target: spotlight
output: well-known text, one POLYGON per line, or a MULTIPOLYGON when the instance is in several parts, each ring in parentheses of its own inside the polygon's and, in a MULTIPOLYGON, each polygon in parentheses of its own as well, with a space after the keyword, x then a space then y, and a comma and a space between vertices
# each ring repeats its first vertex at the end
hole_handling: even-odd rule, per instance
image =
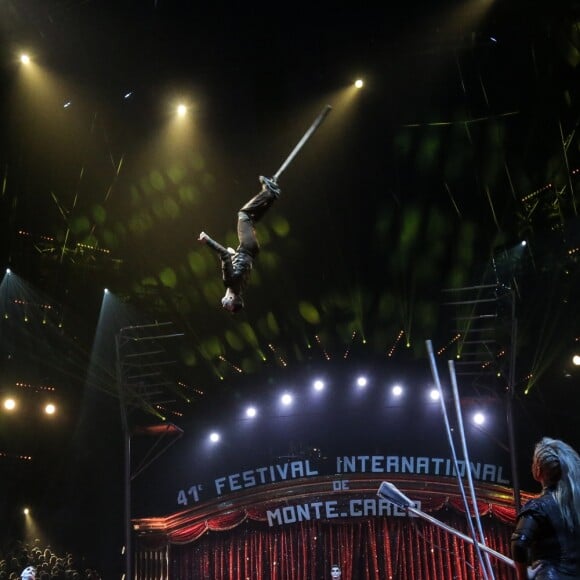
POLYGON ((10 398, 7 399, 6 398, 3 404, 5 409, 9 411, 11 411, 15 409, 16 407, 16 402, 14 399, 10 398))
POLYGON ((30 513, 30 511, 28 507, 25 507, 23 510, 23 514, 25 515, 29 515, 30 513))
POLYGON ((290 405, 292 403, 293 399, 293 398, 290 394, 286 393, 281 397, 281 403, 286 406, 290 405))
POLYGON ((399 385, 395 385, 392 389, 392 393, 395 397, 399 397, 401 396, 403 392, 403 388, 399 385))
POLYGON ((574 355, 572 359, 572 363, 576 366, 580 366, 580 355, 574 355))
POLYGON ((365 387, 368 383, 368 381, 366 377, 362 376, 360 376, 357 380, 356 382, 358 387, 365 387))
POLYGON ((364 83, 362 79, 357 79, 354 84, 356 88, 360 89, 361 88, 364 86, 364 83))
POLYGON ((438 401, 440 397, 439 391, 436 389, 432 389, 429 394, 430 399, 434 401, 438 401))
POLYGON ((187 112, 187 108, 186 105, 182 104, 179 104, 177 108, 177 114, 179 117, 183 117, 185 116, 187 112))
POLYGON ((21 63, 26 65, 30 63, 31 60, 29 55, 27 54, 22 54, 20 57, 20 61, 21 63))
POLYGON ((54 404, 50 403, 49 403, 45 405, 44 411, 47 415, 51 415, 55 414, 56 410, 56 406, 54 404))
POLYGON ((323 381, 319 379, 320 380, 316 380, 313 384, 314 389, 317 391, 321 391, 324 389, 325 385, 323 381))
POLYGON ((109 292, 108 288, 104 288, 104 293, 106 294, 110 293, 109 292))
POLYGON ((255 407, 251 406, 246 409, 246 415, 248 418, 252 418, 256 416, 257 415, 257 411, 255 407))
POLYGON ((476 412, 473 416, 473 420, 474 424, 479 425, 483 425, 485 422, 485 415, 481 412, 476 412))
POLYGON ((219 442, 220 438, 220 435, 216 432, 212 432, 209 437, 209 438, 212 443, 216 443, 219 442))

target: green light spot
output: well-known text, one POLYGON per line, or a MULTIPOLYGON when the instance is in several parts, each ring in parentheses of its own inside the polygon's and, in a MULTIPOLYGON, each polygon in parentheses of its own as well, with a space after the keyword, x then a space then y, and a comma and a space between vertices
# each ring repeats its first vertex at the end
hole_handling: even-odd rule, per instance
POLYGON ((144 177, 140 181, 141 188, 146 195, 149 196, 154 193, 154 191, 148 178, 144 177))
POLYGON ((250 324, 245 322, 240 325, 239 329, 241 334, 250 345, 258 347, 258 342, 257 337, 253 329, 250 324))
POLYGON ((185 168, 181 165, 175 164, 169 168, 168 172, 168 176, 172 183, 176 184, 181 182, 185 178, 186 172, 185 168))
POLYGON ((134 205, 138 205, 141 201, 141 195, 139 190, 136 185, 135 187, 134 185, 130 187, 130 197, 131 205, 136 206, 134 205))
POLYGON ((165 187, 165 180, 161 172, 155 170, 150 173, 150 182, 153 188, 158 191, 162 191, 165 187))
POLYGON ((213 280, 205 283, 202 290, 205 298, 208 302, 213 303, 217 302, 219 298, 223 295, 224 291, 223 284, 217 280, 213 280))
POLYGON ((280 333, 280 329, 278 324, 276 318, 272 312, 269 312, 266 318, 267 325, 271 332, 275 335, 279 335, 280 333))
POLYGON ((172 288, 176 287, 177 281, 177 277, 175 272, 172 268, 168 267, 161 271, 159 275, 160 280, 164 286, 172 288))
POLYGON ((197 362, 197 358, 194 351, 190 350, 187 350, 182 352, 182 359, 184 363, 188 366, 195 366, 197 362))
POLYGON ((104 230, 102 234, 105 245, 110 248, 116 248, 118 245, 118 239, 114 232, 110 230, 104 230))
POLYGON ((284 218, 279 216, 275 216, 271 221, 271 225, 272 229, 277 236, 283 238, 288 236, 290 232, 290 225, 288 220, 284 218))
POLYGON ((417 165, 424 170, 429 169, 433 164, 436 159, 437 153, 439 150, 440 144, 439 140, 436 136, 432 135, 424 138, 420 146, 419 152, 417 156, 417 165))
POLYGON ((106 220, 106 211, 103 206, 99 205, 95 205, 92 209, 93 218, 96 223, 100 225, 104 224, 106 220))
POLYGON ((178 217, 181 212, 179 207, 177 203, 172 199, 167 199, 164 204, 164 208, 166 213, 169 217, 174 219, 178 217))
POLYGON ((153 212, 158 219, 163 219, 166 215, 165 205, 163 201, 161 200, 156 200, 154 204, 153 205, 153 212))
POLYGON ((301 315, 305 320, 311 324, 316 324, 320 322, 320 315, 317 309, 310 303, 302 300, 299 304, 299 311, 301 315))
POLYGON ((237 334, 230 330, 226 330, 225 337, 226 341, 230 347, 237 351, 243 350, 244 346, 244 342, 237 334))
POLYGON ((191 155, 190 159, 190 163, 193 169, 197 171, 201 171, 205 166, 205 161, 203 157, 198 153, 194 151, 191 155))
POLYGON ((188 261, 189 267, 192 272, 197 275, 202 275, 206 273, 207 269, 206 265, 207 263, 205 259, 200 252, 193 251, 188 254, 188 261))
POLYGON ((220 341, 217 336, 207 338, 202 344, 202 350, 209 355, 210 358, 215 358, 223 354, 223 349, 220 341))
POLYGON ((199 190, 195 186, 191 185, 184 185, 179 187, 178 194, 180 200, 185 204, 191 204, 197 201, 199 197, 199 190))
POLYGON ((78 235, 84 232, 88 232, 90 228, 90 224, 89 219, 85 216, 77 218, 71 222, 71 232, 78 235))

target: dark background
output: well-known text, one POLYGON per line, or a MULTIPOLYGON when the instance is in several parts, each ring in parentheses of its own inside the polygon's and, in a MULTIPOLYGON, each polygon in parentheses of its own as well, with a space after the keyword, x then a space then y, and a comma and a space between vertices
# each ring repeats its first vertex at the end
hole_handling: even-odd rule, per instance
POLYGON ((236 409, 248 399, 268 400, 289 384, 306 393, 312 373, 327 373, 334 405, 314 410, 304 400, 298 411, 326 428, 325 436, 297 427, 298 441, 287 436, 255 453, 274 457, 320 445, 330 454, 333 433, 346 433, 362 447, 383 437, 417 437, 418 421, 384 434, 371 419, 390 407, 385 394, 393 375, 412 385, 419 405, 423 384, 431 380, 425 342, 431 339, 446 380, 448 359, 467 362, 475 315, 494 315, 487 342, 475 345, 478 363, 458 375, 463 409, 486 405, 496 418, 481 439, 505 462, 510 450, 506 418, 511 401, 522 485, 533 490, 527 467, 534 442, 542 435, 560 437, 577 446, 578 369, 569 362, 579 348, 578 307, 578 122, 579 6, 577 2, 426 2, 370 8, 324 4, 202 6, 188 2, 25 1, 1 3, 0 256, 12 273, 0 285, 0 393, 18 395, 22 400, 19 414, 0 413, 1 505, 4 543, 23 533, 20 506, 29 502, 47 542, 79 552, 111 575, 116 572, 122 540, 122 408, 132 428, 164 422, 178 425, 189 438, 229 419, 225 409, 236 409), (326 103, 334 110, 280 179, 283 195, 257 229, 263 248, 246 295, 247 310, 233 318, 218 307, 222 289, 216 257, 195 241, 202 229, 228 245, 235 245, 235 211, 258 190, 258 174, 273 174, 326 103), (364 370, 371 374, 371 394, 359 414, 347 404, 353 377, 364 370), (130 355, 161 374, 133 379, 134 368, 116 366, 130 355), (191 108, 179 130, 173 126, 175 104, 182 98, 191 108), (56 400, 60 411, 49 421, 36 411, 47 398, 56 400), (120 329, 138 326, 128 343, 115 349, 120 329), (17 61, 20 50, 30 51, 34 66, 24 67, 17 61), (361 92, 350 88, 358 77, 366 81, 361 92))

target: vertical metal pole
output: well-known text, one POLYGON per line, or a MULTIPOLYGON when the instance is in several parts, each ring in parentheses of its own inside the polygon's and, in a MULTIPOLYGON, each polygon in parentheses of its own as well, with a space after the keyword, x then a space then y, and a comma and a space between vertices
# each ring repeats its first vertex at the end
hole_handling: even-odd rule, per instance
POLYGON ((512 306, 511 311, 512 321, 511 342, 510 365, 508 379, 508 387, 506 395, 506 407, 508 434, 513 485, 514 503, 517 513, 521 508, 521 500, 517 457, 513 410, 513 400, 515 393, 515 377, 516 355, 517 333, 517 320, 515 312, 515 296, 512 289, 511 294, 512 306))
MULTIPOLYGON (((452 433, 448 417, 445 403, 445 399, 438 372, 434 353, 431 340, 427 340, 426 345, 433 377, 437 387, 439 394, 442 412, 447 433, 447 436, 458 481, 458 485, 461 493, 465 509, 466 517, 470 530, 479 563, 480 563, 482 575, 485 580, 489 580, 489 574, 488 561, 484 561, 482 554, 477 541, 477 536, 471 516, 470 509, 461 477, 455 446, 453 440, 452 433)), ((474 509, 477 510, 477 505, 474 505, 474 509)), ((469 469, 469 464, 466 468, 469 469)))
MULTIPOLYGON (((457 419, 463 455, 466 467, 466 474, 470 491, 471 499, 478 531, 480 543, 485 545, 485 536, 482 527, 476 498, 475 491, 471 469, 471 464, 468 452, 460 401, 459 392, 456 376, 454 362, 449 359, 448 364, 457 419)), ((495 578, 493 569, 487 553, 484 553, 483 556, 490 578, 494 580, 495 578)))
POLYGON ((124 379, 121 360, 121 344, 122 330, 116 336, 117 377, 124 446, 124 511, 125 567, 125 580, 131 580, 132 569, 131 555, 132 553, 131 542, 131 449, 130 432, 128 423, 127 410, 124 386, 124 379))
POLYGON ((125 445, 124 454, 125 468, 124 481, 125 491, 124 495, 125 505, 125 571, 126 579, 129 580, 132 578, 132 549, 131 526, 131 476, 130 472, 131 462, 131 441, 129 432, 127 428, 125 435, 125 445))

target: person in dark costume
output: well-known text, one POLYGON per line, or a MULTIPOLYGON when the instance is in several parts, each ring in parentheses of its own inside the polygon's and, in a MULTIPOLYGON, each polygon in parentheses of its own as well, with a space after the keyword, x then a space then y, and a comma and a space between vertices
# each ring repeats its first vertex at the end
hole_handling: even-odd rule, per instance
POLYGON ((222 307, 232 313, 236 313, 244 308, 243 292, 248 283, 253 264, 259 252, 260 248, 255 231, 255 225, 280 195, 281 191, 275 179, 260 176, 259 180, 262 185, 262 190, 240 208, 238 212, 237 229, 239 244, 236 249, 226 248, 214 240, 204 232, 199 233, 198 241, 205 244, 217 253, 221 261, 222 273, 222 278, 226 291, 221 301, 222 307))
POLYGON ((534 479, 542 484, 542 492, 540 496, 527 502, 518 515, 515 530, 511 539, 512 555, 516 568, 517 580, 526 580, 531 577, 537 580, 565 580, 580 579, 580 457, 574 449, 562 441, 544 437, 535 447, 532 464, 532 472, 534 479))

